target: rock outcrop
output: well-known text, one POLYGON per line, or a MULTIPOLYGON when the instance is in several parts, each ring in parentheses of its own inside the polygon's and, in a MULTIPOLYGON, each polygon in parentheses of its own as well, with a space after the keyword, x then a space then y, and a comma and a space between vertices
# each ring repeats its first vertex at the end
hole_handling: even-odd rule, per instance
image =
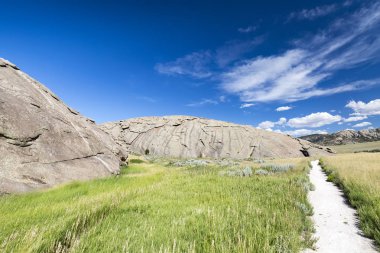
POLYGON ((166 117, 147 117, 131 119, 123 121, 106 123, 101 125, 102 129, 109 133, 120 146, 129 149, 132 153, 160 156, 188 158, 198 158, 202 157, 217 158, 233 158, 240 159, 274 157, 296 157, 326 154, 330 154, 332 151, 328 149, 303 140, 297 139, 290 136, 254 128, 250 126, 245 126, 214 120, 202 118, 186 116, 168 116, 166 117))
POLYGON ((119 173, 120 158, 126 160, 126 153, 120 146, 115 144, 112 138, 98 127, 95 122, 82 116, 73 109, 67 106, 54 94, 44 86, 21 71, 12 63, 0 58, 0 194, 27 191, 37 188, 49 187, 56 184, 73 180, 83 180, 106 176, 119 173))
POLYGON ((356 143, 369 142, 376 141, 380 141, 380 128, 375 129, 369 129, 357 131, 351 130, 345 130, 330 134, 316 134, 300 137, 302 139, 321 145, 338 145, 356 143))

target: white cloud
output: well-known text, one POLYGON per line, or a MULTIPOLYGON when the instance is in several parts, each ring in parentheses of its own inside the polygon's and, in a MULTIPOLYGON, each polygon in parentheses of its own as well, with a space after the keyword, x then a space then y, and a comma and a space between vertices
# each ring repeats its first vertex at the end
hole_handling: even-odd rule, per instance
POLYGON ((276 108, 276 110, 277 112, 290 110, 293 108, 290 106, 283 106, 276 108))
POLYGON ((258 126, 258 128, 264 129, 268 129, 273 127, 275 126, 275 122, 269 121, 263 121, 265 122, 261 122, 258 126))
POLYGON ((194 52, 183 57, 179 58, 174 61, 165 63, 160 63, 156 64, 155 68, 158 72, 162 74, 173 75, 185 75, 190 76, 194 78, 203 78, 210 77, 213 73, 209 70, 208 65, 212 60, 212 54, 208 51, 202 51, 198 52, 194 52))
POLYGON ((369 122, 361 122, 363 123, 359 123, 355 125, 352 126, 356 128, 371 126, 373 124, 369 122))
POLYGON ((222 88, 227 92, 240 96, 241 100, 245 102, 292 101, 302 100, 317 96, 324 96, 338 93, 363 89, 380 83, 380 79, 360 80, 338 84, 332 87, 326 83, 325 88, 318 87, 321 82, 325 82, 338 71, 355 67, 361 64, 379 60, 380 52, 380 37, 376 35, 380 26, 380 3, 375 3, 368 7, 361 9, 355 13, 333 22, 330 27, 311 37, 294 42, 295 47, 280 54, 268 56, 261 56, 241 62, 220 76, 222 88))
POLYGON ((338 8, 339 7, 335 4, 330 5, 318 6, 317 7, 310 9, 304 9, 298 12, 293 12, 289 15, 288 20, 294 19, 303 20, 313 20, 319 17, 325 16, 336 11, 338 8))
POLYGON ((286 134, 297 137, 300 136, 304 136, 314 134, 328 134, 328 132, 323 130, 319 130, 301 129, 296 129, 298 130, 284 131, 278 130, 274 130, 274 132, 276 132, 286 134))
POLYGON ((193 107, 197 107, 209 104, 213 105, 217 105, 218 103, 218 101, 211 99, 202 99, 201 101, 197 102, 190 103, 185 106, 193 107))
POLYGON ((281 118, 276 122, 268 121, 261 122, 258 126, 258 128, 264 129, 270 131, 272 130, 270 129, 277 125, 281 126, 282 125, 286 124, 287 120, 287 119, 283 117, 281 118))
POLYGON ((350 101, 346 106, 347 108, 351 108, 354 112, 354 115, 380 115, 380 99, 376 99, 366 103, 361 101, 355 102, 357 101, 350 101))
POLYGON ((326 125, 341 121, 342 117, 338 115, 332 115, 326 112, 316 112, 318 113, 313 113, 308 115, 304 117, 295 118, 289 119, 288 124, 290 127, 297 128, 311 127, 312 128, 320 127, 326 125))
POLYGON ((248 108, 254 106, 254 104, 252 103, 245 103, 240 106, 241 109, 246 108, 248 108))
POLYGON ((249 33, 254 32, 257 28, 257 26, 247 26, 249 27, 244 27, 238 28, 238 32, 243 33, 249 33))
POLYGON ((287 121, 287 119, 283 117, 282 118, 281 117, 277 123, 279 125, 284 125, 287 121))
POLYGON ((344 122, 351 122, 360 121, 368 118, 366 117, 368 116, 354 116, 344 119, 344 122))
POLYGON ((221 96, 219 96, 219 100, 222 104, 223 103, 227 101, 227 97, 223 95, 221 96))

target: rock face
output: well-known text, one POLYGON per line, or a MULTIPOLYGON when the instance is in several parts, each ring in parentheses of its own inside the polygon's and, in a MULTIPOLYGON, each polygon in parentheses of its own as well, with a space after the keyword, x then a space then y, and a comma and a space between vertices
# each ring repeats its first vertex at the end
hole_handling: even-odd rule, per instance
POLYGON ((345 144, 356 143, 376 141, 380 141, 380 128, 375 129, 370 129, 358 131, 350 130, 346 130, 340 131, 336 133, 330 134, 316 134, 300 137, 302 139, 321 145, 340 145, 345 144))
POLYGON ((96 126, 94 122, 82 116, 77 112, 67 106, 55 95, 45 87, 21 71, 12 63, 0 58, 0 194, 15 192, 23 192, 36 188, 49 187, 56 184, 73 180, 82 180, 106 176, 119 173, 120 158, 126 160, 126 153, 114 142, 110 136, 96 126))
POLYGON ((160 156, 190 158, 210 157, 211 158, 235 158, 239 159, 273 157, 297 157, 313 155, 330 154, 332 150, 305 141, 281 134, 258 129, 248 126, 239 125, 215 120, 186 116, 169 116, 165 117, 147 117, 131 119, 117 122, 106 123, 100 126, 110 134, 121 147, 127 148, 132 152, 139 154, 146 154, 160 156))

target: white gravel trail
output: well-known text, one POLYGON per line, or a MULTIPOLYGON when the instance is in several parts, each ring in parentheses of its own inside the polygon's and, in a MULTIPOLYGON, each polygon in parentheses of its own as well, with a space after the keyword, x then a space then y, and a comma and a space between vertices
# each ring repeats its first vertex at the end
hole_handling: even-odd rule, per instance
POLYGON ((346 203, 342 192, 332 183, 327 181, 327 176, 323 173, 318 160, 311 162, 312 166, 310 173, 310 182, 315 185, 315 190, 309 192, 308 198, 313 207, 314 211, 312 218, 316 231, 315 236, 318 240, 316 244, 317 251, 307 250, 304 252, 335 253, 367 253, 377 252, 375 249, 371 240, 366 238, 361 235, 362 233, 357 226, 358 221, 356 211, 348 205, 346 203))

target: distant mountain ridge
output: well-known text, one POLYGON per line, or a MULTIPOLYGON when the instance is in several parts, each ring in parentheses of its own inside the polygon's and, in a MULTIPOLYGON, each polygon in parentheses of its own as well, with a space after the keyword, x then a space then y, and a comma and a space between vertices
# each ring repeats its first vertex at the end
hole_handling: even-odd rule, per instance
POLYGON ((306 140, 313 143, 326 146, 331 145, 339 145, 353 143, 360 143, 365 142, 380 141, 380 128, 375 129, 370 129, 357 131, 353 130, 345 130, 330 134, 314 134, 300 137, 301 139, 306 140))

